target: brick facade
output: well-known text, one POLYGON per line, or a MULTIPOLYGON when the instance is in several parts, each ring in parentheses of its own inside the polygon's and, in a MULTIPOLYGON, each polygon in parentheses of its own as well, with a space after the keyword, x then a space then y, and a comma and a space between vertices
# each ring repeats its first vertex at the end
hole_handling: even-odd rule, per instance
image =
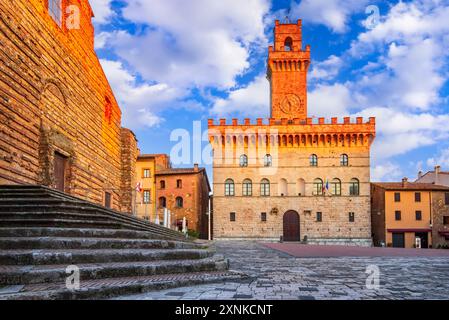
POLYGON ((94 32, 91 20, 93 13, 87 0, 63 0, 63 13, 68 5, 78 6, 80 14, 80 28, 72 30, 63 18, 61 26, 49 15, 46 0, 17 0, 0 2, 0 97, 0 184, 39 184, 55 187, 55 154, 65 157, 64 191, 98 203, 103 203, 106 190, 112 194, 112 208, 129 210, 129 197, 123 196, 125 188, 132 184, 132 162, 137 151, 135 138, 131 135, 122 141, 121 112, 94 50, 94 32))
POLYGON ((160 220, 162 221, 164 209, 161 198, 165 198, 165 207, 172 212, 172 222, 174 228, 179 225, 184 216, 187 220, 187 225, 189 230, 193 230, 199 233, 200 238, 207 239, 208 235, 208 215, 210 186, 207 176, 206 170, 195 165, 195 168, 183 168, 177 169, 171 168, 156 171, 156 202, 160 220), (177 198, 182 199, 182 206, 177 202, 177 198))
POLYGON ((371 118, 366 122, 360 117, 354 123, 349 117, 340 122, 334 117, 327 123, 323 117, 315 121, 307 116, 306 81, 307 70, 310 60, 310 47, 301 50, 301 21, 296 24, 282 24, 275 22, 275 44, 269 48, 268 77, 271 84, 271 118, 267 120, 258 119, 253 124, 248 118, 241 123, 235 118, 228 124, 224 118, 217 123, 209 119, 209 139, 213 148, 214 200, 214 237, 224 239, 268 239, 279 240, 281 236, 286 236, 285 223, 291 229, 291 222, 286 217, 290 211, 299 216, 299 223, 295 222, 292 229, 295 235, 312 243, 371 245, 370 196, 370 147, 375 137, 375 119, 371 118), (317 179, 321 179, 324 185, 329 185, 329 189, 324 188, 324 194, 315 191, 317 179), (261 183, 265 178, 268 182, 270 194, 261 194, 261 183), (226 181, 232 181, 234 195, 226 195, 226 181), (349 188, 357 181, 359 192, 351 193, 349 188), (251 196, 244 192, 244 182, 252 188, 251 196), (334 181, 341 186, 341 192, 332 190, 334 181), (286 43, 291 45, 291 50, 285 51, 286 43), (320 212, 323 221, 316 221, 320 212), (316 163, 311 163, 312 154, 316 159, 316 163))

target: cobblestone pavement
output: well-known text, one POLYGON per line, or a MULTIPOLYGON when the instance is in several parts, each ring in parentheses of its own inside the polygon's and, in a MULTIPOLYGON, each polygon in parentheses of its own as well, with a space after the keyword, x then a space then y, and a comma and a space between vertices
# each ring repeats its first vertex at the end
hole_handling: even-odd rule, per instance
POLYGON ((305 258, 296 258, 285 253, 268 248, 257 242, 216 242, 217 252, 223 254, 230 259, 231 269, 247 273, 249 278, 243 281, 234 281, 173 289, 116 298, 123 299, 152 300, 156 299, 173 300, 227 300, 252 299, 259 300, 268 299, 295 300, 338 299, 449 299, 449 258, 427 257, 363 257, 305 258), (366 269, 374 270, 372 266, 378 266, 380 273, 380 284, 378 289, 367 289, 367 279, 370 275, 366 269))

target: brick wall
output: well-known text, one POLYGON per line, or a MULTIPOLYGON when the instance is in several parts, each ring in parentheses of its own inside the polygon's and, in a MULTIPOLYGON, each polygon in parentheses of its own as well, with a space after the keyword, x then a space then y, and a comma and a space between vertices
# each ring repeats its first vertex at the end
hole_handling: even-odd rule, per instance
POLYGON ((113 207, 120 210, 121 191, 122 183, 121 112, 93 48, 93 27, 91 23, 92 12, 87 0, 71 1, 64 1, 64 4, 74 4, 79 6, 81 15, 81 27, 77 30, 70 30, 63 24, 62 28, 55 23, 47 11, 45 0, 0 1, 0 119, 0 184, 41 184, 54 187, 53 162, 55 150, 69 158, 64 191, 102 204, 105 189, 113 193, 113 207))

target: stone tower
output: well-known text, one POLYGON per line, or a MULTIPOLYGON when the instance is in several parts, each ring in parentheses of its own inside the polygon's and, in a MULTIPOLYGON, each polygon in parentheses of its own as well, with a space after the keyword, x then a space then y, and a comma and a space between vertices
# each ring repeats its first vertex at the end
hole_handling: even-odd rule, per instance
POLYGON ((295 119, 305 120, 307 117, 307 73, 310 63, 310 46, 306 46, 306 50, 302 50, 302 23, 299 19, 296 24, 288 23, 281 23, 276 19, 274 30, 274 46, 270 46, 269 49, 267 72, 267 77, 270 83, 271 91, 271 118, 275 118, 280 119, 285 118, 290 120, 295 119))

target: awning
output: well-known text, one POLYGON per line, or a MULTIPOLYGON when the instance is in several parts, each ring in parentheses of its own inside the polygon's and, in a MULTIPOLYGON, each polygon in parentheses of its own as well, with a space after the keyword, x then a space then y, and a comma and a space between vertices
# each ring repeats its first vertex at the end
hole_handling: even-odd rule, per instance
POLYGON ((403 233, 408 232, 419 233, 432 232, 432 229, 428 228, 405 228, 401 229, 387 229, 388 232, 395 233, 403 233))

